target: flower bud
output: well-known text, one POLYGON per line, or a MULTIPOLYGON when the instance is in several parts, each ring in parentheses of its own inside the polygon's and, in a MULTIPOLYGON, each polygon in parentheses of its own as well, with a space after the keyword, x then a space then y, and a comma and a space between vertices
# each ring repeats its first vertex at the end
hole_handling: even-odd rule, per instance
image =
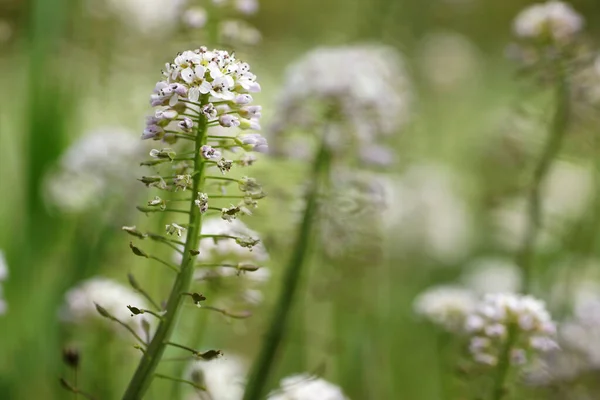
POLYGON ((230 114, 223 114, 219 119, 219 124, 224 127, 236 127, 240 126, 240 122, 238 118, 230 114))
POLYGON ((268 144, 265 138, 260 135, 261 134, 255 133, 249 134, 242 134, 237 136, 236 140, 245 150, 250 151, 254 151, 262 153, 268 152, 268 144))
POLYGON ((255 130, 261 130, 261 127, 258 121, 254 119, 251 119, 241 118, 239 122, 239 127, 244 130, 248 129, 255 130))
POLYGON ((238 105, 245 105, 251 103, 253 100, 252 96, 249 94, 240 94, 234 99, 234 103, 238 105))

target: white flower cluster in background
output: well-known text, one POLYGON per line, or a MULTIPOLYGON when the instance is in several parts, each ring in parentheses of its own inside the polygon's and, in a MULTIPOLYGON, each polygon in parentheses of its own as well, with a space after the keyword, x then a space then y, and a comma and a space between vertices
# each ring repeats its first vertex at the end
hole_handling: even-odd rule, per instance
POLYGON ((505 346, 512 334, 515 338, 511 348, 510 361, 517 365, 528 363, 528 353, 541 353, 555 350, 558 346, 556 340, 556 326, 547 310, 544 302, 527 295, 522 295, 511 293, 487 294, 471 314, 467 316, 465 327, 471 338, 470 340, 469 349, 476 362, 489 365, 496 365, 505 346))
MULTIPOLYGON (((330 148, 341 153, 349 148, 357 155, 366 154, 368 159, 378 158, 377 153, 385 153, 380 156, 390 159, 389 151, 380 145, 377 151, 370 151, 370 147, 378 145, 377 141, 383 137, 396 133, 408 122, 411 91, 403 61, 399 54, 392 48, 378 45, 357 45, 342 47, 323 47, 312 50, 289 67, 277 104, 276 117, 272 128, 273 138, 279 140, 283 133, 292 133, 296 130, 317 132, 323 135, 330 148)), ((289 140, 281 140, 281 152, 292 152, 289 140)))
MULTIPOLYGON (((236 239, 228 238, 201 238, 199 248, 198 262, 211 265, 211 267, 197 267, 194 277, 197 280, 209 282, 216 279, 220 281, 219 287, 223 289, 226 283, 230 285, 236 285, 235 289, 228 291, 240 297, 236 299, 230 298, 220 300, 230 304, 232 300, 240 300, 244 303, 253 304, 258 304, 262 302, 263 296, 259 288, 270 279, 271 271, 261 264, 269 260, 269 255, 261 241, 250 248, 240 246, 236 239), (226 278, 227 282, 221 280, 226 278)), ((244 223, 237 219, 229 222, 219 218, 207 218, 202 225, 202 235, 225 235, 256 240, 260 237, 258 233, 248 228, 244 223)))
POLYGON ((185 0, 106 0, 102 1, 94 0, 88 0, 86 5, 90 13, 100 18, 104 18, 108 15, 112 15, 120 19, 124 27, 133 28, 142 34, 152 36, 158 36, 173 29, 175 27, 181 8, 184 4, 185 0))
POLYGON ((471 247, 473 231, 471 216, 467 203, 459 189, 462 183, 458 174, 453 173, 448 166, 431 164, 412 165, 398 180, 389 183, 387 190, 389 208, 384 214, 384 221, 389 237, 394 238, 393 247, 399 250, 419 253, 425 255, 442 264, 450 264, 458 261, 465 257, 471 247))
MULTIPOLYGON (((203 261, 213 260, 226 261, 266 262, 270 256, 261 242, 251 248, 243 247, 236 243, 236 239, 226 238, 218 239, 204 238, 200 240, 199 249, 200 253, 197 257, 198 260, 203 261)), ((259 236, 257 232, 249 228, 242 222, 238 219, 229 222, 219 218, 207 218, 202 225, 202 235, 225 235, 258 239, 259 236)))
POLYGON ((529 6, 519 13, 515 19, 513 25, 513 30, 516 36, 527 39, 536 39, 538 40, 551 39, 556 42, 568 42, 583 29, 584 23, 583 17, 573 9, 570 4, 561 1, 551 0, 544 3, 540 3, 529 6))
POLYGON ((218 26, 217 30, 219 35, 219 39, 220 43, 231 45, 257 45, 262 39, 261 33, 253 26, 239 17, 248 17, 258 12, 259 6, 258 0, 213 0, 210 12, 204 7, 193 5, 189 6, 182 14, 181 18, 184 25, 191 29, 201 29, 205 27, 211 18, 217 18, 217 21, 210 21, 218 26))
MULTIPOLYGON (((194 382, 205 387, 207 394, 200 393, 200 399, 221 400, 241 400, 243 396, 245 387, 247 368, 245 362, 240 358, 227 352, 224 356, 215 359, 210 361, 197 361, 191 364, 188 370, 187 376, 194 382)), ((198 399, 198 395, 193 395, 190 399, 198 399)))
POLYGON ((123 329, 117 324, 106 319, 97 312, 96 303, 107 310, 109 314, 132 327, 141 337, 145 337, 142 320, 150 324, 154 321, 144 315, 138 315, 132 316, 127 306, 132 306, 143 310, 148 308, 146 300, 140 295, 128 287, 124 286, 117 282, 103 277, 94 277, 82 282, 67 292, 65 296, 65 303, 61 313, 63 318, 67 321, 83 325, 86 321, 95 320, 104 321, 120 333, 123 329))
POLYGON ((123 192, 133 175, 132 171, 137 164, 134 160, 140 153, 139 139, 130 131, 120 128, 112 128, 108 127, 91 131, 71 145, 61 157, 58 165, 51 173, 47 175, 44 182, 47 203, 63 212, 80 212, 94 207, 102 203, 111 196, 124 197, 123 192))
POLYGON ((270 400, 346 400, 348 399, 344 394, 341 388, 319 377, 305 373, 290 376, 281 380, 280 384, 280 388, 270 393, 267 399, 270 400))
POLYGON ((176 132, 187 133, 193 132, 196 122, 185 114, 195 115, 200 113, 207 117, 210 125, 219 125, 226 128, 235 127, 256 130, 260 129, 261 106, 249 105, 254 100, 249 93, 259 92, 261 88, 247 63, 236 60, 235 55, 221 50, 210 51, 204 47, 179 53, 172 63, 167 63, 163 71, 164 79, 158 82, 151 97, 151 105, 156 108, 155 114, 147 118, 147 123, 142 138, 160 140, 170 143, 177 141, 176 132))
POLYGON ((476 309, 483 295, 493 293, 514 292, 518 291, 521 285, 521 275, 517 265, 505 259, 494 257, 485 257, 471 261, 460 278, 460 284, 440 285, 429 288, 417 296, 413 303, 413 311, 421 317, 446 331, 459 334, 466 333, 466 320, 476 309))
MULTIPOLYGON (((0 283, 6 280, 8 276, 8 267, 3 251, 0 250, 0 283)), ((8 307, 6 302, 2 297, 2 286, 0 286, 0 315, 4 315, 7 311, 7 307, 8 307)))
MULTIPOLYGON (((543 249, 550 249, 555 243, 557 238, 570 227, 570 223, 576 221, 583 216, 593 200, 594 194, 594 183, 593 168, 565 161, 556 161, 541 186, 542 229, 538 238, 538 245, 543 249)), ((515 250, 522 242, 527 229, 527 207, 525 198, 516 198, 507 201, 493 211, 496 239, 499 245, 508 250, 515 250)))
POLYGON ((416 314, 441 327, 445 330, 456 333, 463 332, 466 318, 475 308, 477 298, 472 292, 465 288, 458 286, 444 285, 433 287, 420 294, 414 301, 413 307, 416 314))

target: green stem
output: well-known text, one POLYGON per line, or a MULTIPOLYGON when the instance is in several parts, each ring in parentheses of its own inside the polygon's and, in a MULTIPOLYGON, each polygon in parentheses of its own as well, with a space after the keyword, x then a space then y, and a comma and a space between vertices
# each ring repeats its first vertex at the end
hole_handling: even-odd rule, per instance
POLYGON ((319 190, 321 170, 328 168, 330 156, 324 141, 320 147, 319 152, 315 161, 310 181, 312 184, 306 196, 306 206, 302 220, 297 236, 293 254, 282 279, 278 300, 267 331, 263 341, 261 350, 252 368, 247 388, 244 394, 243 400, 259 400, 264 392, 275 358, 277 351, 284 336, 287 326, 287 321, 297 293, 303 265, 308 252, 310 241, 313 235, 312 229, 317 211, 317 203, 319 190))
MULTIPOLYGON (((528 225, 522 245, 517 253, 516 260, 523 274, 523 292, 527 294, 531 290, 533 266, 535 251, 535 245, 541 228, 542 220, 541 186, 559 152, 569 123, 570 108, 569 89, 565 68, 559 61, 556 70, 557 75, 556 98, 556 107, 548 138, 539 161, 534 171, 533 180, 528 199, 528 225)), ((518 332, 516 328, 511 326, 505 347, 501 350, 492 396, 492 400, 501 400, 505 392, 504 386, 510 367, 510 352, 513 345, 518 339, 518 332)))
POLYGON ((507 340, 504 347, 501 352, 496 371, 496 378, 495 376, 492 396, 492 400, 501 400, 507 392, 505 385, 510 367, 510 354, 513 346, 517 339, 518 333, 518 327, 514 325, 509 327, 507 340))
MULTIPOLYGON (((190 199, 189 212, 189 229, 184 248, 183 255, 178 274, 167 302, 166 312, 154 336, 142 358, 135 372, 123 397, 124 400, 140 400, 148 389, 155 375, 155 371, 163 355, 166 345, 170 338, 180 312, 183 299, 182 293, 188 292, 192 280, 194 269, 194 262, 192 253, 197 251, 202 222, 202 216, 194 201, 190 199)), ((195 141, 195 150, 194 169, 192 193, 201 192, 204 182, 204 165, 202 161, 200 149, 206 141, 207 122, 205 116, 199 116, 197 122, 197 133, 195 141)))
POLYGON ((180 383, 184 383, 190 385, 199 390, 204 391, 207 389, 202 386, 198 385, 194 382, 179 378, 169 376, 158 373, 154 376, 163 379, 165 379, 180 383))
POLYGON ((529 193, 528 202, 528 212, 529 218, 524 241, 517 255, 517 263, 520 267, 523 273, 523 289, 525 293, 530 290, 535 243, 539 234, 542 222, 541 187, 545 178, 550 170, 552 164, 560 150, 568 126, 570 110, 569 97, 569 86, 562 66, 560 64, 557 69, 558 79, 556 90, 556 107, 552 124, 550 129, 549 136, 544 148, 540 159, 534 171, 533 182, 529 193))

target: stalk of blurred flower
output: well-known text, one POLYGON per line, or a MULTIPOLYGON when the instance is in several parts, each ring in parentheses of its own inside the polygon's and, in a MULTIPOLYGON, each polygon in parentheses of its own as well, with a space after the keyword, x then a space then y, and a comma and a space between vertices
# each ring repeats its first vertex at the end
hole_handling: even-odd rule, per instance
MULTIPOLYGON (((383 145, 384 139, 400 131, 407 121, 410 96, 408 81, 401 58, 392 48, 376 45, 363 45, 334 48, 319 48, 309 52, 289 67, 278 101, 278 107, 270 134, 271 149, 274 155, 300 159, 305 163, 312 162, 313 166, 307 177, 303 195, 304 211, 299 220, 294 251, 280 287, 280 295, 259 355, 251 371, 248 388, 245 393, 245 400, 261 398, 277 352, 288 328, 291 307, 297 304, 301 295, 298 288, 304 279, 308 254, 319 254, 335 276, 328 285, 331 289, 334 280, 344 280, 343 290, 362 298, 356 303, 356 297, 335 306, 334 329, 348 332, 369 306, 370 300, 362 297, 370 275, 361 270, 348 271, 348 260, 369 254, 371 258, 363 262, 377 263, 380 240, 377 240, 378 218, 373 218, 381 209, 383 203, 372 201, 383 198, 376 175, 363 174, 359 167, 367 166, 384 167, 393 162, 394 153, 383 145), (359 310, 348 310, 348 304, 358 304, 365 306, 359 310)), ((338 373, 348 382, 350 367, 344 357, 354 358, 366 349, 344 343, 338 347, 347 349, 338 358, 338 373)), ((303 315, 294 319, 295 336, 293 341, 304 340, 303 315)), ((302 365, 301 354, 294 358, 295 365, 302 365)), ((365 386, 354 377, 350 383, 365 386)), ((360 336, 362 327, 351 333, 360 336)), ((356 396, 361 397, 362 388, 357 390, 356 396)), ((335 340, 346 341, 339 335, 335 340)))
MULTIPOLYGON (((234 167, 250 165, 254 159, 245 153, 233 160, 228 157, 240 152, 265 151, 267 142, 257 133, 210 135, 208 129, 214 127, 248 130, 260 129, 261 106, 250 105, 253 99, 250 94, 261 90, 248 64, 236 59, 234 55, 222 50, 210 51, 204 47, 179 53, 172 62, 165 65, 163 79, 156 84, 150 99, 151 105, 156 108, 154 115, 148 117, 141 138, 161 142, 168 147, 152 149, 149 153, 150 159, 141 164, 154 170, 152 174, 138 179, 148 187, 162 192, 149 200, 146 205, 137 207, 139 211, 148 214, 160 213, 173 217, 166 225, 164 234, 142 232, 134 226, 124 226, 123 230, 138 240, 149 239, 174 249, 180 256, 176 265, 169 261, 148 253, 132 241, 130 247, 134 255, 156 261, 177 274, 168 299, 162 306, 151 300, 157 311, 128 307, 133 315, 150 314, 160 320, 154 335, 141 343, 143 355, 124 395, 124 399, 138 399, 146 393, 154 377, 185 383, 180 377, 154 373, 168 345, 191 353, 204 359, 217 357, 221 351, 198 352, 187 345, 170 341, 176 322, 187 298, 197 306, 208 299, 202 293, 190 292, 196 267, 202 267, 205 255, 200 252, 211 250, 202 239, 212 240, 217 248, 224 248, 219 242, 233 240, 236 245, 250 250, 261 243, 257 238, 237 236, 237 232, 210 234, 203 226, 204 214, 218 214, 225 223, 233 223, 243 215, 249 215, 259 199, 265 196, 260 185, 251 177, 234 178, 227 176, 234 167), (187 221, 183 222, 176 219, 180 214, 187 214, 187 221), (239 191, 228 192, 231 187, 239 191), (182 208, 178 204, 188 205, 182 208)), ((233 318, 246 318, 248 313, 241 314, 209 305, 204 307, 205 312, 214 311, 233 318)), ((241 272, 254 271, 257 267, 241 264, 233 266, 241 272)), ((105 309, 97 308, 100 314, 111 319, 105 309)), ((141 293, 147 293, 136 283, 135 288, 141 293)), ((205 267, 216 267, 213 263, 205 267)))
MULTIPOLYGON (((520 62, 529 71, 536 73, 551 84, 555 91, 555 109, 548 136, 533 172, 533 176, 527 199, 527 218, 524 236, 516 252, 516 260, 523 273, 523 289, 526 294, 531 290, 535 260, 536 246, 541 230, 543 220, 542 185, 560 151, 570 123, 572 111, 571 96, 571 65, 576 59, 580 50, 578 36, 583 27, 583 18, 567 4, 560 1, 552 0, 545 3, 531 6, 522 11, 515 19, 513 29, 519 41, 515 48, 520 62)), ((508 335, 501 350, 494 358, 497 368, 491 395, 494 400, 501 400, 506 394, 505 386, 511 374, 510 364, 516 352, 523 352, 519 343, 528 338, 521 319, 518 324, 507 328, 508 335)), ((549 349, 554 346, 554 341, 549 341, 543 336, 537 341, 537 336, 530 338, 530 342, 536 339, 537 348, 549 349)), ((516 307, 520 304, 516 299, 506 299, 506 307, 516 307)), ((503 299, 487 297, 487 301, 499 301, 503 299)))

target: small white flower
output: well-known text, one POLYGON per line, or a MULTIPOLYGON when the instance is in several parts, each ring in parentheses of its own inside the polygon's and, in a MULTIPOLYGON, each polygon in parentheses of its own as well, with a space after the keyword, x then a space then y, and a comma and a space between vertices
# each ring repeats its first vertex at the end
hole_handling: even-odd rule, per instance
POLYGON ((110 314, 129 326, 133 327, 140 336, 145 338, 142 321, 153 324, 154 321, 140 314, 132 318, 127 306, 131 305, 140 308, 148 308, 146 300, 129 288, 109 279, 98 277, 94 277, 83 282, 68 291, 65 296, 65 303, 60 315, 67 321, 76 323, 85 327, 87 321, 94 320, 104 321, 120 333, 124 331, 118 325, 103 318, 96 309, 96 303, 107 310, 110 314))
POLYGON ((465 320, 475 307, 475 299, 472 293, 462 288, 454 286, 436 286, 419 295, 414 301, 413 306, 415 313, 421 316, 451 332, 458 332, 462 331, 465 325, 465 320))
POLYGON ((212 103, 210 103, 204 106, 203 106, 201 111, 203 115, 207 117, 208 119, 212 119, 216 118, 217 114, 217 110, 212 103))
POLYGON ((186 10, 182 15, 182 19, 185 25, 191 28, 195 29, 199 29, 204 27, 207 21, 207 14, 205 9, 198 7, 194 7, 186 10))
POLYGON ((221 152, 218 150, 209 145, 203 145, 201 149, 202 156, 206 159, 212 160, 221 158, 221 152))
POLYGON ((321 378, 304 373, 287 377, 281 380, 280 384, 280 388, 270 393, 267 400, 348 400, 341 389, 337 386, 321 378))
POLYGON ((569 40, 583 29, 584 22, 583 18, 568 4, 561 1, 551 0, 544 3, 540 3, 532 5, 526 8, 518 14, 514 21, 513 29, 515 34, 520 37, 526 38, 541 39, 545 37, 549 37, 556 41, 564 41, 569 40))
POLYGON ((229 114, 224 114, 226 115, 222 115, 219 119, 219 123, 221 126, 229 128, 230 127, 236 127, 240 126, 240 122, 238 118, 234 116, 229 114))
POLYGON ((268 152, 268 145, 267 141, 264 137, 257 133, 253 133, 251 134, 242 134, 237 136, 236 140, 245 150, 250 151, 254 151, 262 153, 268 152))
POLYGON ((193 121, 188 117, 184 117, 183 120, 178 122, 178 127, 184 132, 189 132, 193 129, 194 125, 193 121))
POLYGON ((525 352, 520 348, 534 350, 540 352, 550 351, 556 348, 555 335, 555 328, 550 315, 547 311, 543 302, 532 297, 510 293, 487 294, 483 300, 466 319, 465 330, 472 335, 470 350, 475 360, 481 363, 490 364, 491 359, 496 359, 504 349, 509 329, 518 329, 515 334, 517 339, 512 348, 513 362, 520 365, 526 363, 525 352), (488 338, 485 346, 481 346, 481 338, 488 338))
POLYGON ((169 235, 176 235, 181 238, 183 232, 185 228, 175 223, 172 223, 165 226, 166 232, 169 235))
POLYGON ((201 213, 205 213, 208 209, 208 196, 206 193, 202 193, 198 192, 197 199, 194 201, 196 205, 199 209, 201 213))

